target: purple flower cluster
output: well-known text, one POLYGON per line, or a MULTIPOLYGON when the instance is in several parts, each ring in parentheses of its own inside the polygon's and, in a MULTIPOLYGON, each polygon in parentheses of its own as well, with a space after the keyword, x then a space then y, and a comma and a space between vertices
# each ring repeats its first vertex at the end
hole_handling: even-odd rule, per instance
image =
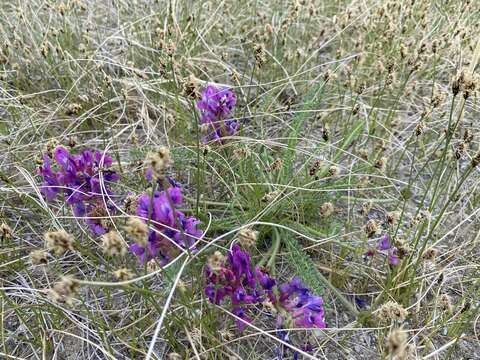
POLYGON ((187 249, 194 250, 193 245, 204 233, 197 227, 200 221, 194 217, 188 217, 176 208, 182 205, 183 199, 180 187, 174 186, 162 191, 155 191, 153 197, 149 194, 142 194, 138 200, 137 215, 146 223, 150 223, 151 228, 149 231, 147 246, 144 247, 138 244, 134 244, 129 247, 130 251, 139 257, 143 263, 156 257, 160 259, 161 265, 164 265, 179 253, 180 249, 187 249))
MULTIPOLYGON (((206 283, 205 294, 213 304, 221 304, 224 300, 229 299, 233 308, 232 312, 237 316, 245 321, 250 322, 251 318, 247 315, 257 306, 270 307, 278 314, 277 323, 281 325, 286 321, 294 326, 309 328, 325 328, 323 301, 321 297, 312 295, 299 278, 295 277, 290 282, 277 286, 277 281, 257 266, 252 268, 249 253, 243 252, 236 243, 224 262, 219 268, 206 267, 206 283)), ((237 320, 237 328, 241 331, 247 326, 243 321, 237 320)))
POLYGON ((80 155, 72 155, 65 147, 57 146, 54 151, 52 160, 47 153, 42 156, 43 163, 38 169, 37 173, 42 176, 43 180, 41 191, 49 202, 54 200, 58 193, 62 192, 66 203, 73 206, 75 217, 88 217, 87 222, 92 231, 96 235, 104 234, 108 230, 101 218, 109 214, 108 208, 112 206, 108 199, 112 193, 108 187, 109 183, 118 182, 119 176, 113 171, 107 169, 112 166, 113 159, 104 153, 98 151, 84 150, 80 155), (104 186, 101 186, 100 171, 104 181, 104 186), (55 159, 56 165, 51 161, 55 159))
POLYGON ((367 251, 366 256, 368 257, 372 257, 378 254, 385 256, 387 258, 390 265, 398 265, 400 261, 400 253, 397 247, 393 246, 391 243, 391 239, 389 234, 383 235, 378 244, 376 249, 371 249, 367 251))
POLYGON ((206 135, 203 140, 205 143, 211 141, 221 141, 222 138, 226 136, 232 136, 238 131, 240 126, 238 122, 229 117, 232 110, 236 104, 236 96, 229 88, 219 88, 209 84, 202 93, 201 98, 197 103, 197 107, 201 112, 201 124, 205 129, 206 135))

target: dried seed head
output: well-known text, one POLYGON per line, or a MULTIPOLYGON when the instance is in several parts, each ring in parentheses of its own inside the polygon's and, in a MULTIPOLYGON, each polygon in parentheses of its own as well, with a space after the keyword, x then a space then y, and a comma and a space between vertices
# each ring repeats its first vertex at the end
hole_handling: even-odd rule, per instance
POLYGON ((325 82, 334 81, 336 78, 336 74, 334 73, 329 69, 327 69, 327 70, 324 74, 323 78, 325 82))
POLYGON ((122 268, 113 272, 113 275, 117 280, 122 281, 126 281, 132 278, 133 276, 132 272, 128 269, 126 268, 122 268))
POLYGON ((340 172, 339 168, 335 165, 331 165, 328 170, 328 172, 329 176, 334 177, 338 176, 340 172))
POLYGON ((136 195, 129 195, 126 197, 125 204, 125 210, 128 214, 132 215, 136 213, 136 210, 138 206, 138 196, 136 195))
POLYGON ((72 303, 73 297, 77 292, 80 285, 78 281, 74 278, 70 276, 65 276, 50 289, 48 290, 47 295, 50 300, 57 303, 65 303, 71 305, 72 303))
POLYGON ((4 222, 0 225, 0 239, 3 240, 8 240, 12 238, 13 232, 13 231, 9 225, 4 222))
POLYGON ((200 91, 200 83, 198 79, 194 76, 190 75, 183 84, 184 90, 185 95, 191 99, 195 99, 199 97, 200 91))
POLYGON ((312 165, 309 170, 310 177, 311 176, 315 176, 318 170, 322 167, 324 163, 323 160, 316 160, 312 165))
POLYGON ((397 256, 402 259, 403 258, 408 255, 411 251, 412 250, 410 246, 406 240, 402 238, 397 238, 395 242, 395 246, 397 249, 397 256))
POLYGON ((457 75, 452 79, 451 88, 453 96, 457 96, 460 91, 461 86, 460 81, 460 80, 457 75))
POLYGON ((438 301, 438 305, 439 309, 443 312, 450 313, 452 312, 453 308, 451 297, 447 294, 443 294, 439 297, 438 301))
POLYGON ((47 249, 53 251, 55 255, 59 256, 63 254, 68 250, 73 250, 73 237, 64 230, 58 230, 60 231, 55 231, 44 233, 44 237, 47 249))
POLYGON ((273 172, 278 170, 282 167, 283 163, 283 160, 280 158, 276 158, 269 167, 268 170, 268 172, 273 172))
POLYGON ((261 67, 265 64, 267 60, 266 56, 266 52, 264 44, 255 44, 254 47, 254 54, 255 58, 256 66, 260 68, 261 67))
POLYGON ((53 158, 54 149, 59 145, 59 141, 56 139, 50 139, 42 148, 42 153, 47 153, 50 158, 53 158))
POLYGON ((150 273, 151 273, 155 272, 160 269, 160 267, 157 260, 155 259, 151 259, 151 260, 147 262, 147 272, 150 273))
POLYGON ((111 229, 109 232, 101 236, 102 242, 102 246, 103 252, 109 256, 124 256, 127 251, 125 244, 123 240, 118 232, 111 229))
POLYGON ((328 217, 332 215, 335 211, 334 205, 330 202, 326 202, 322 204, 320 208, 320 213, 321 217, 328 217))
POLYGON ((103 204, 97 204, 91 211, 89 215, 89 216, 94 223, 98 224, 105 229, 107 229, 111 228, 112 224, 110 221, 110 215, 106 209, 103 204))
POLYGON ((401 359, 405 358, 404 354, 407 348, 407 342, 408 338, 406 332, 401 329, 394 329, 388 334, 387 341, 388 353, 392 358, 395 357, 398 359, 402 356, 401 359))
POLYGON ((381 306, 377 314, 378 319, 383 323, 400 322, 404 321, 408 314, 407 310, 404 309, 401 305, 394 301, 389 301, 381 306))
POLYGON ((221 252, 217 251, 215 253, 208 258, 207 263, 211 270, 215 272, 220 270, 224 265, 226 258, 221 252))
POLYGON ((173 162, 170 155, 170 150, 166 147, 160 147, 156 152, 152 152, 147 155, 145 162, 148 168, 152 170, 152 174, 155 179, 160 179, 164 177, 165 170, 170 166, 173 162))
POLYGON ((461 142, 454 145, 454 155, 457 160, 459 160, 465 156, 467 148, 467 144, 465 142, 461 142))
POLYGON ((281 192, 280 190, 276 190, 274 191, 273 191, 264 195, 261 200, 261 201, 266 203, 270 203, 276 199, 280 196, 281 192))
POLYGON ((69 116, 73 115, 77 115, 82 110, 82 106, 80 104, 76 103, 72 103, 68 104, 65 111, 66 115, 70 115, 69 116))
POLYGON ((60 15, 64 16, 67 10, 67 6, 64 2, 60 2, 60 3, 57 8, 57 9, 60 14, 60 15))
POLYGON ((478 86, 479 81, 477 76, 473 74, 466 70, 462 70, 455 76, 452 82, 452 94, 457 95, 461 90, 465 99, 469 97, 473 93, 475 92, 478 86))
POLYGON ((379 226, 376 220, 374 219, 370 219, 366 224, 364 227, 364 230, 368 237, 370 238, 375 236, 379 231, 379 226))
POLYGON ((469 144, 473 141, 474 137, 473 133, 468 129, 465 129, 464 135, 463 138, 466 143, 469 144))
POLYGON ((34 250, 29 253, 30 260, 32 265, 44 265, 48 264, 48 260, 47 253, 45 250, 34 250))
POLYGON ((372 201, 370 201, 363 203, 361 206, 361 211, 360 211, 363 216, 368 216, 369 213, 372 208, 373 204, 372 201))
POLYGON ((432 247, 431 247, 427 249, 426 249, 423 255, 422 256, 423 261, 434 262, 438 254, 438 250, 432 247))
POLYGON ((401 329, 393 329, 388 335, 387 341, 389 354, 394 356, 398 354, 399 349, 404 348, 408 338, 406 332, 401 329))
POLYGON ((437 89, 434 93, 431 100, 431 105, 433 108, 437 108, 438 107, 442 104, 446 97, 446 94, 443 92, 437 89))
POLYGON ((387 213, 387 223, 392 226, 396 224, 397 224, 398 221, 400 217, 400 211, 393 211, 387 213))
POLYGON ((242 246, 249 247, 254 246, 258 238, 258 232, 251 229, 243 228, 245 229, 242 229, 237 233, 238 241, 242 246))
POLYGON ((367 149, 359 149, 358 152, 358 156, 363 159, 366 160, 368 160, 368 157, 369 153, 367 149))
POLYGON ((431 219, 431 213, 427 210, 421 210, 415 217, 412 221, 412 224, 413 226, 417 225, 423 221, 430 221, 431 219))
POLYGON ((377 160, 376 161, 374 165, 375 168, 379 169, 379 171, 383 173, 386 171, 387 163, 388 160, 387 157, 382 157, 377 160))
POLYGON ((480 166, 480 151, 472 158, 471 162, 471 166, 474 168, 478 166, 479 164, 480 166))
POLYGON ((358 187, 360 188, 364 188, 368 187, 368 186, 370 182, 369 177, 366 175, 361 175, 358 182, 358 187))
POLYGON ((330 136, 330 132, 328 124, 325 124, 322 129, 321 131, 323 140, 327 142, 328 141, 330 136))
POLYGON ((131 236, 138 245, 145 247, 147 244, 147 242, 149 231, 148 225, 138 218, 134 217, 129 217, 125 230, 127 234, 131 236))
POLYGON ((74 148, 78 143, 78 138, 75 136, 70 136, 69 138, 68 136, 67 144, 70 148, 74 148))
POLYGON ((423 121, 420 121, 416 126, 414 130, 414 132, 417 137, 421 136, 425 131, 425 125, 423 121))
POLYGON ((241 147, 243 148, 238 148, 233 151, 233 155, 235 159, 239 160, 239 161, 244 159, 250 156, 250 151, 246 148, 245 148, 241 147))

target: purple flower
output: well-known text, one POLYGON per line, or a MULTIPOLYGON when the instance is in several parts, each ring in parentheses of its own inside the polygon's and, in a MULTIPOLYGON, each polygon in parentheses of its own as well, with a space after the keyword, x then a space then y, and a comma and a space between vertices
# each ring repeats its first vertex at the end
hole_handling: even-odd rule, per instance
POLYGON ((52 162, 47 154, 43 154, 43 165, 36 171, 43 179, 41 190, 48 201, 53 201, 60 192, 63 194, 63 200, 68 204, 73 206, 74 215, 78 217, 88 217, 87 223, 94 234, 99 235, 103 234, 108 230, 102 221, 101 217, 107 217, 112 208, 108 209, 111 205, 107 196, 113 195, 107 185, 118 181, 119 177, 115 172, 107 169, 113 164, 112 158, 104 153, 98 151, 84 150, 80 155, 73 155, 63 147, 59 146, 54 149, 53 156, 57 168, 53 169, 52 162), (104 182, 101 187, 100 174, 101 170, 104 182))
POLYGON ((142 218, 145 223, 150 222, 154 229, 150 229, 146 249, 136 244, 130 245, 130 251, 139 257, 142 263, 155 258, 159 258, 162 265, 168 263, 180 250, 180 248, 187 249, 194 251, 193 245, 198 239, 202 237, 203 233, 198 227, 201 222, 194 217, 188 217, 182 212, 175 208, 183 204, 183 197, 180 187, 171 187, 163 191, 155 191, 152 198, 151 194, 142 194, 139 198, 136 212, 138 216, 142 218))
POLYGON ((390 265, 395 266, 399 264, 402 257, 396 246, 392 246, 390 236, 386 233, 380 240, 377 246, 377 249, 370 249, 365 253, 365 257, 373 257, 377 254, 379 254, 386 257, 390 265))
POLYGON ((378 245, 378 249, 381 250, 387 250, 391 248, 390 241, 390 236, 387 234, 385 234, 381 239, 378 245))
MULTIPOLYGON (((243 320, 250 321, 246 314, 263 305, 275 306, 280 314, 288 313, 294 325, 309 328, 323 328, 327 326, 324 320, 323 299, 310 293, 310 291, 297 276, 290 281, 277 287, 277 281, 257 266, 252 266, 249 253, 241 250, 239 246, 235 244, 225 261, 219 268, 213 269, 208 265, 205 270, 206 282, 205 294, 213 304, 221 304, 227 297, 243 320)), ((284 318, 279 316, 277 323, 283 324, 284 318)), ((237 321, 237 327, 241 331, 245 328, 244 323, 241 327, 237 321)))
POLYGON ((222 141, 221 139, 226 136, 232 136, 238 131, 240 126, 238 122, 229 118, 231 112, 236 104, 236 96, 229 88, 219 88, 212 85, 208 85, 203 92, 200 99, 197 103, 197 107, 201 113, 201 123, 206 131, 206 135, 203 140, 204 142, 213 141, 222 141))

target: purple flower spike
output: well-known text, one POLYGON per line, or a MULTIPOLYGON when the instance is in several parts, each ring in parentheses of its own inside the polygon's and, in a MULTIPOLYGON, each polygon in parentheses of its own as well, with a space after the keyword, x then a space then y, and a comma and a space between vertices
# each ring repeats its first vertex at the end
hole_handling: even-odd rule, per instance
POLYGON ((193 252, 195 252, 194 244, 203 236, 203 231, 197 228, 201 222, 194 217, 187 217, 180 211, 175 208, 182 206, 183 202, 182 192, 180 186, 175 186, 163 191, 155 191, 152 198, 151 194, 142 194, 138 199, 138 205, 136 211, 137 215, 146 223, 150 220, 150 225, 155 229, 150 229, 146 249, 137 245, 130 246, 130 251, 139 257, 140 261, 143 263, 154 258, 159 258, 162 265, 166 264, 179 253, 180 249, 188 249, 193 252))
POLYGON ((391 248, 390 240, 390 236, 387 234, 385 234, 381 239, 379 243, 378 248, 380 250, 387 250, 391 248))
POLYGON ((232 136, 236 134, 240 127, 238 122, 228 117, 236 104, 236 96, 229 88, 219 88, 212 85, 208 85, 203 92, 201 98, 197 103, 197 107, 201 112, 201 124, 205 127, 206 135, 203 140, 205 143, 209 141, 222 141, 222 138, 226 136, 232 136))
MULTIPOLYGON (((277 330, 286 337, 286 332, 280 329, 285 321, 284 317, 287 313, 293 325, 308 328, 323 328, 327 326, 324 320, 323 298, 310 294, 310 290, 303 283, 300 278, 296 277, 289 282, 278 286, 276 281, 258 266, 252 266, 249 253, 241 250, 239 246, 235 244, 223 263, 212 268, 208 265, 205 271, 206 281, 205 294, 211 302, 220 305, 225 298, 230 298, 230 302, 234 307, 233 313, 250 323, 251 319, 246 315, 258 308, 267 309, 273 306, 277 308, 277 330)), ((237 321, 237 327, 239 331, 244 331, 246 323, 237 321)), ((218 254, 212 258, 218 260, 218 254)))
POLYGON ((73 206, 73 212, 76 217, 87 217, 87 223, 94 235, 102 235, 108 231, 102 219, 114 210, 108 198, 112 193, 107 185, 119 181, 119 176, 113 171, 107 169, 112 165, 112 158, 101 152, 96 151, 94 156, 92 150, 85 150, 79 155, 72 155, 65 147, 59 146, 53 150, 53 158, 56 164, 56 170, 53 169, 52 162, 47 153, 43 155, 43 165, 36 171, 43 179, 41 190, 48 201, 53 201, 58 193, 62 192, 64 201, 68 204, 73 206), (103 187, 101 186, 100 175, 101 169, 103 173, 103 187), (99 165, 103 160, 103 166, 99 165))

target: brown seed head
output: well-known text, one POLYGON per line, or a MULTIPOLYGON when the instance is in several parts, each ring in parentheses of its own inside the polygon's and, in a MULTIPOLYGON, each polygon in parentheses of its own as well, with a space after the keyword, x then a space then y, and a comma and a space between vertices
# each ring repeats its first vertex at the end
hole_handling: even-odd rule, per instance
POLYGON ((33 250, 29 255, 32 265, 44 265, 48 264, 48 260, 47 253, 45 250, 33 250))
POLYGON ((135 241, 138 245, 145 247, 147 244, 149 229, 147 225, 143 221, 138 218, 134 217, 129 217, 125 230, 135 241))
POLYGON ((166 147, 160 147, 156 152, 152 152, 148 154, 145 160, 145 164, 152 170, 152 174, 155 179, 163 178, 166 169, 171 166, 173 162, 170 155, 170 150, 166 147))
POLYGON ((258 232, 251 229, 243 228, 245 229, 242 229, 237 233, 238 241, 242 246, 249 247, 254 246, 258 238, 258 232))
POLYGON ((65 303, 71 306, 73 297, 77 292, 80 285, 78 281, 73 277, 69 276, 65 276, 50 289, 48 290, 47 295, 50 300, 57 303, 65 303))
POLYGON ((109 256, 123 256, 126 254, 127 250, 125 243, 118 232, 113 230, 111 230, 107 233, 101 236, 103 252, 109 256))
POLYGON ((320 216, 325 218, 331 216, 335 211, 334 205, 330 202, 326 202, 322 204, 320 208, 320 216))
POLYGON ((0 239, 3 240, 8 240, 12 238, 13 232, 13 231, 9 225, 4 222, 0 225, 0 239))
POLYGON ((375 236, 378 232, 380 230, 377 221, 374 219, 370 219, 366 224, 364 227, 364 230, 368 237, 370 238, 375 236))
POLYGON ((215 272, 220 270, 224 265, 226 258, 223 254, 218 251, 215 252, 215 253, 208 258, 207 263, 211 270, 215 272))
POLYGON ((44 233, 44 237, 47 249, 52 251, 58 256, 62 255, 68 250, 73 250, 73 237, 64 230, 58 230, 60 231, 55 231, 44 233))
POLYGON ((128 269, 126 268, 122 268, 113 272, 113 276, 116 277, 114 278, 120 281, 126 281, 132 278, 133 276, 132 272, 128 269))
POLYGON ((377 314, 377 316, 382 323, 400 322, 404 321, 408 314, 407 310, 404 309, 401 305, 394 301, 389 301, 381 306, 377 314))

